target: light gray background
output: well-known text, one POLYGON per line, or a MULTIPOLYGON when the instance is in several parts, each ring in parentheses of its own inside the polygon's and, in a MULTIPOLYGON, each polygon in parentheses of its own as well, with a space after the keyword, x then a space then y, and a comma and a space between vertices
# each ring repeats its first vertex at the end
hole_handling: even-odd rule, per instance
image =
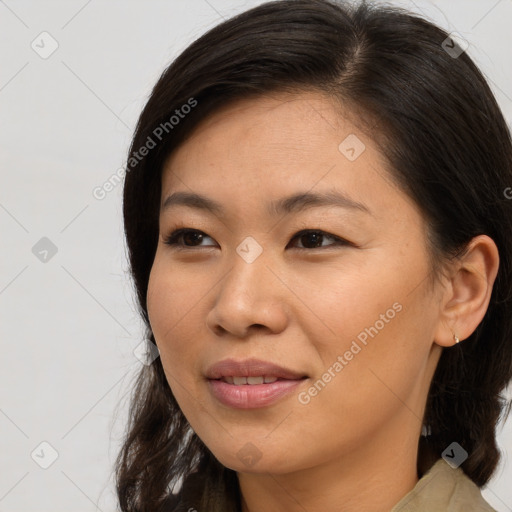
MULTIPOLYGON (((121 217, 121 184, 99 201, 91 194, 121 167, 137 118, 152 86, 165 66, 193 40, 222 19, 263 2, 259 1, 209 0, 126 1, 84 0, 38 2, 9 0, 0 3, 0 43, 2 47, 0 73, 0 167, 1 171, 0 210, 2 261, 0 280, 1 341, 0 364, 0 511, 113 511, 116 507, 111 471, 126 418, 126 398, 141 363, 133 352, 141 341, 141 329, 127 272, 121 217), (40 253, 38 259, 31 249, 44 236, 58 248, 55 255, 40 253), (58 44, 58 49, 45 60, 30 47, 34 40, 39 52, 51 50, 50 36, 38 36, 46 30, 58 44), (40 444, 47 441, 59 455, 47 470, 39 466, 52 461, 52 448, 40 444)), ((392 1, 431 18, 443 27, 461 34, 470 44, 468 51, 488 77, 510 125, 512 118, 512 0, 392 1)), ((499 444, 505 455, 499 470, 483 495, 499 512, 512 511, 512 419, 500 431, 499 444)))

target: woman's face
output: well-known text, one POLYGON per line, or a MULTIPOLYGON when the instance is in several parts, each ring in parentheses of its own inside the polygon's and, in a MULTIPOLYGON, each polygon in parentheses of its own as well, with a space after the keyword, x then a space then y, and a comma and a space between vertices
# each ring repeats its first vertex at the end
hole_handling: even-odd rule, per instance
POLYGON ((384 167, 384 160, 369 137, 337 113, 329 99, 313 92, 240 101, 224 108, 203 122, 166 163, 162 177, 160 236, 147 294, 150 320, 169 386, 193 429, 223 465, 241 472, 287 473, 337 461, 364 464, 417 446, 428 388, 442 348, 433 341, 439 320, 437 288, 432 288, 424 219, 413 202, 393 184, 384 167), (183 228, 195 231, 172 237, 173 231, 183 228), (214 373, 213 366, 229 359, 235 365, 221 364, 214 373))

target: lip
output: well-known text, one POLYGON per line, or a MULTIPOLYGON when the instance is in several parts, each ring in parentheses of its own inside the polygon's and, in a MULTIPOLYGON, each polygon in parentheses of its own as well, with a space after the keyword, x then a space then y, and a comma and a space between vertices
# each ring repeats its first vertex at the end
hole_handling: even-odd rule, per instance
POLYGON ((224 405, 239 409, 254 409, 271 405, 292 392, 303 383, 308 376, 272 363, 257 359, 249 359, 238 361, 231 359, 225 359, 209 367, 206 373, 210 391, 215 398, 224 405), (257 376, 275 377, 279 380, 271 383, 236 385, 220 380, 224 377, 255 377, 257 376))
POLYGON ((260 359, 251 358, 239 361, 232 359, 226 359, 216 363, 208 368, 205 374, 208 379, 220 379, 224 377, 249 377, 264 376, 275 377, 279 379, 294 380, 302 379, 306 375, 260 359))

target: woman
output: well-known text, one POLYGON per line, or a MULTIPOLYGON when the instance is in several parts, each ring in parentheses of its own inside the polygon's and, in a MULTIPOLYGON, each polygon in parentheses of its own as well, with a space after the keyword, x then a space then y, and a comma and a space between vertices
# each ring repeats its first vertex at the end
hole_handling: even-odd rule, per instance
POLYGON ((132 273, 149 340, 157 346, 161 356, 141 372, 133 398, 126 440, 117 462, 117 491, 122 511, 410 511, 493 510, 479 492, 492 476, 500 459, 494 430, 507 404, 500 394, 512 377, 511 302, 512 206, 506 191, 512 182, 512 143, 506 123, 485 80, 461 46, 435 25, 398 9, 364 4, 354 7, 328 0, 287 0, 260 5, 218 25, 188 47, 161 75, 140 117, 129 154, 124 193, 124 221, 132 273))

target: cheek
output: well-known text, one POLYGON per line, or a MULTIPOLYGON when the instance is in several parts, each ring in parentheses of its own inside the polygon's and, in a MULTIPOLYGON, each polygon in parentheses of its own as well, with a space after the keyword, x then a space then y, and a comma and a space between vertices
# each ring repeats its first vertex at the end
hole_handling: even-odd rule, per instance
MULTIPOLYGON (((194 307, 197 307, 201 297, 201 293, 189 279, 185 280, 182 273, 169 270, 157 256, 151 271, 148 287, 147 298, 147 306, 150 323, 162 359, 162 363, 168 377, 173 376, 179 377, 180 381, 190 374, 190 364, 194 362, 194 351, 197 355, 197 344, 200 339, 194 327, 197 323, 190 320, 194 313, 194 307)), ((168 382, 172 387, 172 381, 168 382)))
MULTIPOLYGON (((339 335, 337 341, 317 345, 317 351, 322 354, 324 366, 322 374, 317 375, 300 399, 300 405, 295 406, 293 418, 301 425, 301 441, 310 446, 311 457, 329 457, 331 452, 368 443, 384 425, 396 418, 401 418, 416 424, 420 419, 422 381, 430 345, 426 342, 429 320, 425 315, 421 316, 422 308, 410 296, 393 301, 401 294, 391 293, 387 296, 367 302, 364 317, 353 318, 349 315, 338 318, 337 331, 339 335), (391 307, 399 301, 402 308, 391 307), (381 308, 381 298, 386 305, 381 308), (381 313, 388 322, 380 318, 381 313), (325 443, 329 437, 333 441, 325 443)), ((354 310, 359 306, 352 303, 354 310)))
POLYGON ((173 262, 169 262, 163 254, 158 249, 150 274, 147 295, 147 303, 148 313, 155 337, 159 338, 160 342, 164 343, 177 337, 176 333, 185 327, 192 325, 189 318, 195 314, 196 308, 200 306, 201 299, 205 296, 207 285, 202 277, 196 272, 185 272, 180 266, 173 262))
POLYGON ((173 288, 169 286, 167 275, 163 270, 156 259, 151 270, 148 286, 147 295, 147 306, 148 314, 152 330, 159 348, 165 348, 160 346, 164 338, 164 334, 172 329, 172 325, 176 322, 177 318, 178 312, 173 309, 176 303, 173 299, 173 288))
POLYGON ((341 276, 342 284, 335 290, 314 302, 322 313, 322 320, 331 328, 327 336, 320 336, 310 333, 311 340, 315 340, 316 348, 326 372, 320 378, 329 382, 321 392, 322 397, 314 400, 318 402, 324 400, 336 410, 337 404, 342 404, 343 411, 365 415, 368 411, 383 412, 387 408, 392 409, 410 394, 424 370, 428 357, 436 321, 435 311, 425 290, 428 267, 422 258, 414 258, 409 253, 407 261, 414 261, 408 268, 377 261, 347 278, 341 276), (336 377, 329 377, 329 367, 336 377))
MULTIPOLYGON (((349 316, 345 317, 346 325, 350 325, 350 335, 344 335, 343 325, 339 327, 340 339, 336 346, 325 347, 330 366, 341 356, 343 368, 322 393, 324 402, 321 406, 337 412, 342 425, 344 418, 350 416, 355 425, 375 426, 405 407, 411 410, 411 414, 420 415, 419 408, 425 370, 429 355, 432 325, 435 325, 435 318, 426 306, 425 299, 406 290, 398 288, 367 301, 363 316, 354 319, 349 316)), ((354 310, 359 310, 358 304, 353 303, 354 310)))

